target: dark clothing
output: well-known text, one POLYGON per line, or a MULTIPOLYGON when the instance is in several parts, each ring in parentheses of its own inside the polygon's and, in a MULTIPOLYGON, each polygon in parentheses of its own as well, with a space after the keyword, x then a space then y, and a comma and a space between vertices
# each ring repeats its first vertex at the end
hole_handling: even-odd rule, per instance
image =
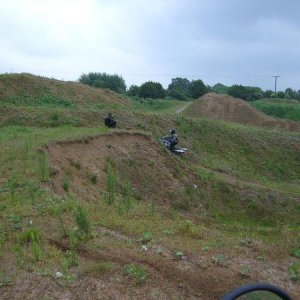
POLYGON ((110 128, 116 128, 116 122, 112 116, 107 116, 104 120, 105 126, 106 126, 110 128))
POLYGON ((168 137, 169 142, 170 142, 169 149, 172 153, 174 150, 175 145, 179 144, 178 143, 178 137, 176 133, 175 133, 173 134, 172 135, 168 137))

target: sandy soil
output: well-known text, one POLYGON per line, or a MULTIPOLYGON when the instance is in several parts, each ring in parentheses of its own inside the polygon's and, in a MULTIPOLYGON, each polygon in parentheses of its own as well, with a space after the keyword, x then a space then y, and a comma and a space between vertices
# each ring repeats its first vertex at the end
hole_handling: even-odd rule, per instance
POLYGON ((196 117, 200 116, 209 117, 221 120, 257 126, 263 126, 276 129, 281 129, 295 131, 300 131, 300 126, 299 122, 289 121, 273 118, 257 110, 249 105, 246 101, 228 96, 218 94, 214 93, 208 93, 200 98, 195 102, 188 107, 183 113, 192 117, 196 117))

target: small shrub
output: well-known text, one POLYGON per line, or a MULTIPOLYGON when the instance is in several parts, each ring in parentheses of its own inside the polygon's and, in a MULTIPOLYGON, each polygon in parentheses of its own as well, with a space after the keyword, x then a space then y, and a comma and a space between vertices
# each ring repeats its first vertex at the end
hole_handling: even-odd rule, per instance
POLYGON ((75 209, 74 213, 75 221, 77 225, 79 232, 85 235, 85 237, 90 237, 91 235, 91 225, 90 221, 88 217, 87 211, 79 204, 78 204, 75 209))
POLYGON ((185 255, 184 254, 183 252, 179 250, 180 251, 176 251, 175 256, 179 259, 183 259, 181 258, 185 255))
POLYGON ((78 265, 78 261, 76 253, 77 248, 78 240, 77 232, 73 230, 72 229, 69 233, 69 235, 70 249, 66 252, 66 256, 69 260, 69 266, 76 266, 78 265))
POLYGON ((116 175, 115 175, 111 164, 108 164, 107 169, 107 189, 108 197, 107 201, 109 205, 113 204, 115 202, 116 184, 116 175))
POLYGON ((70 187, 69 182, 65 181, 64 181, 62 186, 65 191, 68 192, 70 187))
POLYGON ((12 229, 16 230, 20 230, 21 228, 21 220, 20 216, 16 215, 11 215, 9 218, 10 222, 12 223, 11 225, 12 229))
POLYGON ((294 263, 290 265, 288 269, 291 279, 295 281, 300 281, 300 263, 294 263))
POLYGON ((294 254, 292 255, 298 258, 300 258, 300 249, 295 249, 292 254, 294 254))
POLYGON ((43 259, 44 255, 43 250, 40 245, 39 242, 35 241, 33 241, 31 245, 31 248, 32 254, 36 262, 44 260, 43 259))
POLYGON ((23 243, 31 243, 35 242, 39 243, 41 238, 41 235, 37 228, 31 228, 23 232, 20 236, 20 241, 23 243))
POLYGON ((50 118, 51 120, 52 121, 57 122, 59 119, 59 114, 57 113, 53 113, 50 118))
POLYGON ((142 284, 146 282, 147 278, 147 271, 142 267, 138 266, 133 263, 130 264, 125 266, 125 272, 136 281, 136 284, 142 284))
POLYGON ((15 176, 11 176, 13 177, 10 177, 7 183, 7 185, 9 189, 11 196, 11 201, 14 201, 16 190, 18 185, 17 180, 15 176))
POLYGON ((143 236, 143 243, 147 244, 148 243, 152 240, 152 233, 150 232, 145 232, 143 236))
POLYGON ((177 230, 178 233, 182 235, 185 235, 192 238, 201 238, 201 229, 200 229, 190 220, 185 220, 184 222, 180 224, 177 230))
POLYGON ((97 176, 98 175, 95 174, 91 175, 90 179, 93 184, 96 184, 97 182, 97 176))
POLYGON ((125 189, 125 208, 128 212, 131 209, 132 205, 132 186, 130 182, 127 182, 125 189))

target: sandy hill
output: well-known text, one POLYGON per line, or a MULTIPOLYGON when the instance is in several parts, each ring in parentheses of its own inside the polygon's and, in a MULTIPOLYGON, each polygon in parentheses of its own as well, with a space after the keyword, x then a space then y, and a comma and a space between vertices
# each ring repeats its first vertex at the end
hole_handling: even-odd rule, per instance
POLYGON ((27 98, 50 97, 48 96, 62 98, 75 104, 91 104, 95 103, 112 104, 129 104, 130 102, 119 95, 109 90, 90 87, 90 86, 75 82, 62 81, 54 79, 50 79, 45 77, 36 76, 29 74, 24 73, 20 74, 4 74, 0 75, 0 103, 9 98, 16 98, 20 97, 27 98))
POLYGON ((243 100, 235 98, 230 96, 222 95, 214 93, 208 93, 200 98, 195 102, 188 107, 183 113, 191 117, 197 117, 202 116, 214 118, 221 120, 257 126, 264 126, 272 128, 278 128, 288 130, 296 131, 300 131, 300 124, 296 122, 277 119, 271 117, 257 110, 251 106, 243 100))
POLYGON ((116 132, 116 133, 93 136, 81 139, 61 142, 54 142, 47 146, 47 150, 52 171, 52 186, 56 194, 61 195, 67 194, 63 187, 63 183, 67 180, 69 186, 68 190, 77 195, 82 199, 87 199, 91 197, 99 198, 99 191, 106 191, 107 174, 109 165, 116 177, 120 191, 125 188, 122 184, 129 180, 132 184, 135 198, 151 201, 154 199, 164 205, 170 206, 175 206, 181 201, 184 196, 185 188, 193 186, 193 182, 194 176, 185 174, 184 170, 178 175, 178 161, 171 156, 166 154, 163 147, 159 146, 147 135, 135 132, 116 132), (88 184, 93 175, 97 181, 94 185, 88 184), (180 179, 176 178, 180 175, 180 179))

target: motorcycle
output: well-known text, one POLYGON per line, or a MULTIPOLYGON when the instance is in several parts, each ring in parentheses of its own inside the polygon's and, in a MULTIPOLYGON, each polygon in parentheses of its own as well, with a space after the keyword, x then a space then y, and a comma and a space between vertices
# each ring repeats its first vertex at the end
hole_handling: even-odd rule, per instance
MULTIPOLYGON (((167 149, 171 151, 170 148, 171 142, 169 137, 167 136, 160 138, 160 140, 159 140, 161 144, 165 145, 167 149)), ((172 153, 179 155, 181 155, 185 154, 188 150, 187 148, 181 147, 174 147, 172 153)))

